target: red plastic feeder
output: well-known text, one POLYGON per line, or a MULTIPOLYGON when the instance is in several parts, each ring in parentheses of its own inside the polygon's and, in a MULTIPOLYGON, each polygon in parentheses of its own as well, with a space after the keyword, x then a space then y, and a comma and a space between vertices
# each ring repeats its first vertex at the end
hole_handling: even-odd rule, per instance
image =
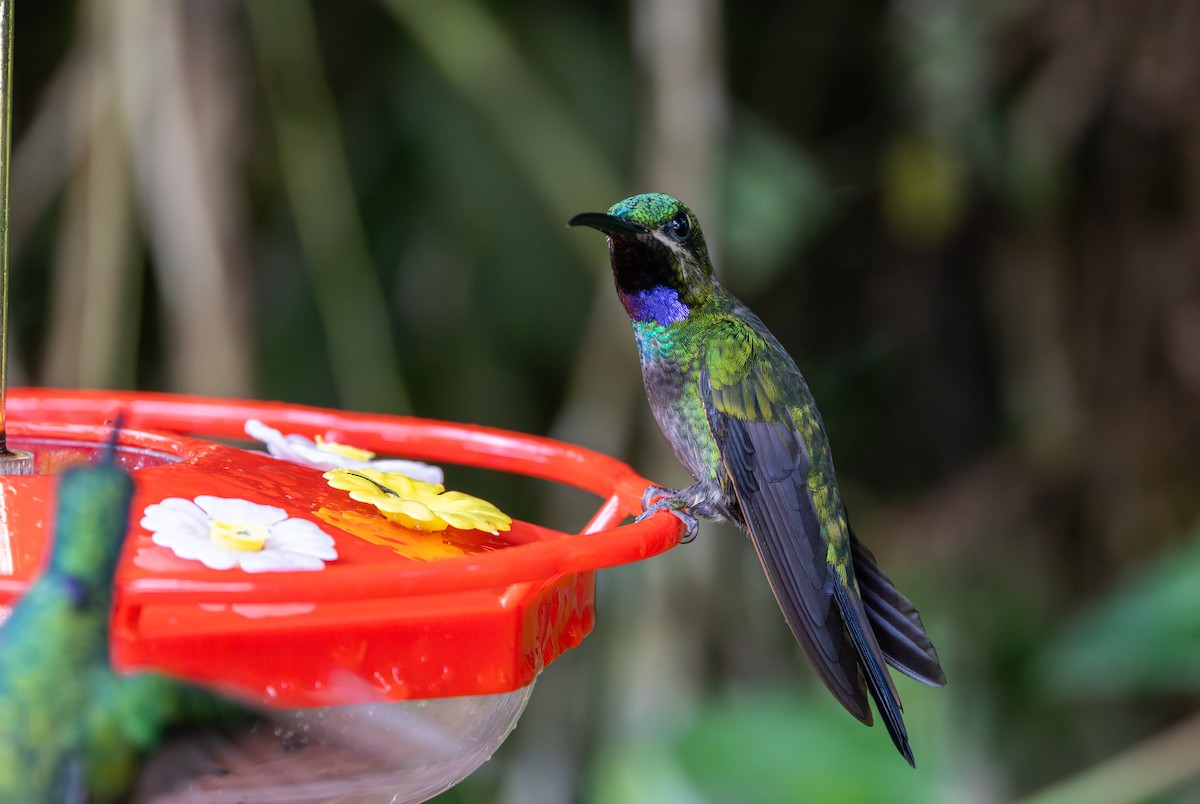
MULTIPOLYGON (((448 788, 488 758, 516 723, 538 672, 585 637, 594 624, 594 570, 657 555, 678 543, 682 526, 669 513, 621 526, 622 519, 641 512, 641 494, 650 482, 609 456, 560 442, 488 428, 377 414, 359 414, 282 404, 157 394, 16 389, 8 395, 9 444, 34 453, 38 474, 0 477, 0 604, 12 604, 37 574, 49 547, 56 466, 85 459, 110 437, 118 413, 125 417, 116 452, 137 481, 129 532, 117 574, 111 643, 117 669, 158 671, 215 689, 262 708, 270 719, 304 731, 306 740, 335 745, 363 761, 356 776, 307 781, 287 791, 294 801, 353 790, 355 797, 417 802, 448 788), (519 520, 497 538, 478 531, 417 532, 397 525, 327 484, 320 471, 227 444, 245 441, 246 420, 256 418, 283 432, 323 438, 386 455, 485 468, 556 481, 594 493, 602 500, 585 528, 573 535, 519 520), (142 511, 167 497, 234 497, 284 509, 289 516, 311 521, 333 536, 338 556, 321 571, 248 573, 237 569, 217 570, 178 557, 139 524, 142 511)), ((221 791, 240 800, 255 800, 253 788, 221 791)))

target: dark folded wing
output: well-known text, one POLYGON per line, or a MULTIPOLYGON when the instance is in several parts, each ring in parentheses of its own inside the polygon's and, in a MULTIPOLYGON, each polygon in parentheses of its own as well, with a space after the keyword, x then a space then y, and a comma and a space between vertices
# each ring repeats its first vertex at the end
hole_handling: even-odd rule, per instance
MULTIPOLYGON (((758 388, 719 386, 714 390, 707 369, 702 369, 700 383, 710 427, 719 449, 730 485, 777 601, 794 635, 831 692, 858 719, 869 724, 872 718, 855 648, 848 639, 834 595, 834 583, 826 557, 827 549, 806 480, 812 461, 786 407, 769 408, 769 396, 758 388), (713 395, 729 394, 724 404, 713 395)), ((758 369, 751 366, 740 383, 762 383, 758 369)))

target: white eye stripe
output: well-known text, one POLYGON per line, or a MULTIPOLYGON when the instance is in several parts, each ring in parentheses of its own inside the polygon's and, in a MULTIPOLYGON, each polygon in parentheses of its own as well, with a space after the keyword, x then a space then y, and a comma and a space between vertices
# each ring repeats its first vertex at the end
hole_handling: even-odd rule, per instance
POLYGON ((686 258, 689 254, 688 249, 681 243, 660 230, 655 230, 653 233, 656 239, 668 247, 673 253, 682 258, 686 258))
POLYGON ((695 258, 695 254, 690 251, 686 246, 660 230, 652 230, 652 235, 660 242, 669 248, 678 259, 685 281, 700 280, 704 279, 704 272, 695 258))

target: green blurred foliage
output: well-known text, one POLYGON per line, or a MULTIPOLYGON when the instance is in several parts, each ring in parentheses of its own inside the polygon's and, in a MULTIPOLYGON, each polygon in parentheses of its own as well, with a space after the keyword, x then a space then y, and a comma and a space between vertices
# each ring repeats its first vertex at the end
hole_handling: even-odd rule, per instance
MULTIPOLYGON (((632 342, 612 295, 602 245, 563 224, 569 216, 651 188, 684 195, 700 214, 721 275, 791 349, 821 404, 856 527, 922 612, 951 679, 945 691, 903 688, 919 769, 904 768, 879 729, 866 730, 828 702, 795 648, 744 539, 717 526, 684 550, 600 576, 596 633, 542 674, 525 719, 496 759, 444 801, 1006 800, 1102 767, 1140 785, 1106 784, 1128 800, 1154 799, 1156 774, 1195 799, 1199 771, 1181 753, 1158 775, 1131 748, 1196 713, 1193 617, 1187 606, 1200 499, 1200 227, 1200 103, 1200 5, 1183 0, 1151 4, 980 0, 531 3, 467 0, 318 3, 295 0, 62 0, 18 4, 11 284, 13 370, 18 382, 176 390, 425 415, 556 435, 617 454, 662 483, 682 480, 644 408, 632 342), (1125 591, 1120 581, 1153 563, 1139 584, 1125 591)), ((590 503, 520 480, 451 468, 452 480, 525 517, 554 524, 580 522, 590 503)))
POLYGON ((876 733, 863 729, 846 730, 838 727, 845 714, 834 702, 800 696, 788 691, 764 690, 728 699, 714 699, 699 710, 685 728, 673 730, 657 739, 617 745, 598 761, 591 800, 598 804, 669 802, 743 802, 747 804, 771 804, 800 801, 818 801, 833 804, 873 801, 935 801, 948 792, 939 788, 939 776, 923 767, 918 774, 874 749, 876 733))
POLYGON ((1200 617, 1197 610, 1197 592, 1200 588, 1200 535, 1194 530, 1190 539, 1148 567, 1139 568, 1135 577, 1120 585, 1080 617, 1049 649, 1044 671, 1048 680, 1069 696, 1092 695, 1127 696, 1154 693, 1193 693, 1200 688, 1200 617))

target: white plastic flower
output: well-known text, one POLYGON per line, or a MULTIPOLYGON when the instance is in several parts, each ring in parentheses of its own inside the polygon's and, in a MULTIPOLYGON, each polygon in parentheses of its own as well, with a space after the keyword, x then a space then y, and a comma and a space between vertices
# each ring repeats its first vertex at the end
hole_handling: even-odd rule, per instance
POLYGON ((299 434, 285 434, 256 419, 249 419, 245 425, 245 433, 265 445, 269 454, 279 459, 325 471, 340 468, 356 469, 371 468, 384 472, 399 472, 412 478, 432 483, 442 483, 443 473, 439 467, 419 462, 397 459, 375 459, 375 453, 347 445, 326 441, 318 437, 315 441, 299 434))
POLYGON ((221 570, 239 567, 246 572, 295 571, 322 570, 326 562, 337 558, 333 538, 311 521, 288 517, 284 509, 254 503, 241 499, 199 495, 193 500, 173 496, 146 507, 140 525, 152 532, 153 542, 170 549, 181 558, 200 561, 209 568, 221 570))

